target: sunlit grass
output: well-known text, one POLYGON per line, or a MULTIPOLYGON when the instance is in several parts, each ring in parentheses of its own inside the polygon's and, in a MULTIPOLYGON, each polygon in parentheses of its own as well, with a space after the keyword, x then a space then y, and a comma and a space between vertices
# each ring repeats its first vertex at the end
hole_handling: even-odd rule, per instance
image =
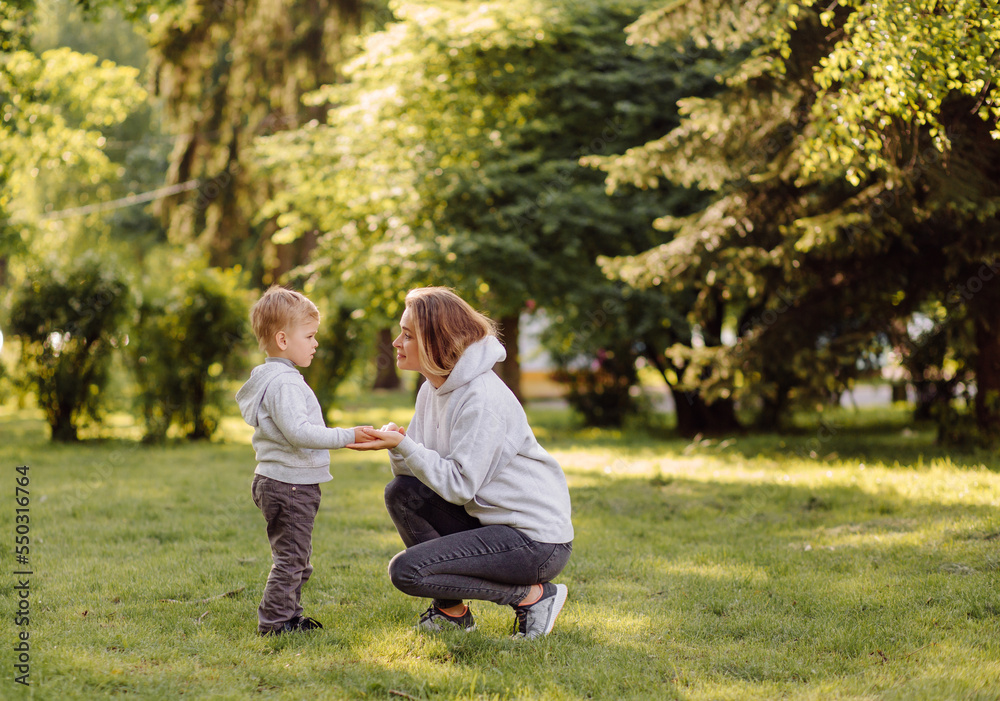
MULTIPOLYGON (((948 453, 933 444, 933 432, 838 409, 835 425, 802 418, 786 434, 686 440, 639 423, 622 431, 581 430, 565 410, 528 408, 537 431, 567 470, 577 533, 572 561, 561 577, 571 596, 552 636, 526 645, 508 639, 511 612, 488 603, 473 603, 479 629, 471 634, 421 635, 412 629, 423 604, 393 590, 384 569, 401 546, 380 500, 389 474, 384 455, 336 452, 314 535, 314 576, 303 593, 307 612, 325 623, 323 631, 268 641, 255 636, 255 611, 270 563, 262 519, 248 496, 254 462, 247 427, 231 416, 216 443, 141 446, 131 416, 115 415, 99 430, 100 439, 73 446, 51 445, 37 411, 0 410, 0 451, 13 493, 13 465, 31 464, 32 588, 30 696, 48 699, 138 698, 497 699, 996 699, 1000 691, 1000 461, 990 453, 948 453)), ((329 413, 332 425, 407 423, 411 392, 351 400, 329 413)), ((0 582, 0 612, 12 621, 13 581, 0 582)), ((13 504, 0 513, 5 532, 13 531, 13 504)), ((13 689, 11 637, 5 675, 13 689)))

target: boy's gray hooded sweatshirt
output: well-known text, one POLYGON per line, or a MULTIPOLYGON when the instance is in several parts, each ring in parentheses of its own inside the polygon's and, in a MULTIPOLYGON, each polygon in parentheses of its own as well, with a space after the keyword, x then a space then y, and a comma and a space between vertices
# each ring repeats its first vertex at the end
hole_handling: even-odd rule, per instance
POLYGON ((390 453, 393 474, 414 476, 448 502, 461 505, 485 525, 508 525, 521 531, 534 540, 549 543, 565 543, 573 540, 570 498, 565 477, 558 463, 537 443, 521 406, 514 395, 493 371, 493 365, 507 357, 504 348, 496 338, 489 336, 467 348, 441 387, 435 389, 429 382, 423 384, 418 394, 414 416, 402 441, 390 453))
POLYGON ((289 484, 317 484, 331 480, 329 450, 343 447, 354 441, 354 431, 347 429, 326 427, 319 401, 301 374, 290 360, 279 358, 267 358, 265 363, 254 368, 249 379, 236 394, 241 413, 248 424, 255 428, 252 441, 258 463, 255 473, 289 484))

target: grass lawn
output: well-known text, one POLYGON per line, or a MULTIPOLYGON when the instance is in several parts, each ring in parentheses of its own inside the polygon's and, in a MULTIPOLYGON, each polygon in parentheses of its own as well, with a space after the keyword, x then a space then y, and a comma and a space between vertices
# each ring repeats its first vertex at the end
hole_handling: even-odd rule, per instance
MULTIPOLYGON (((933 446, 932 432, 905 428, 899 412, 833 414, 822 424, 805 420, 795 432, 691 442, 639 427, 623 431, 582 430, 560 409, 529 409, 540 440, 562 463, 570 480, 577 534, 572 561, 558 580, 569 585, 569 600, 550 637, 531 642, 509 640, 512 612, 482 601, 472 604, 479 626, 473 634, 418 634, 412 627, 425 604, 396 592, 386 578, 386 563, 402 547, 381 502, 389 473, 385 454, 333 452, 334 481, 326 484, 314 534, 314 574, 303 594, 306 612, 326 624, 322 631, 263 640, 255 632, 257 606, 270 564, 262 518, 248 495, 254 464, 247 426, 228 420, 222 442, 147 447, 118 436, 71 446, 51 445, 37 413, 9 410, 0 414, 0 447, 7 498, 0 516, 8 546, 0 588, 3 619, 1 698, 88 699, 112 697, 246 699, 999 699, 1000 689, 1000 458, 991 454, 949 454, 933 446), (11 625, 20 604, 14 552, 16 465, 30 465, 30 624, 11 625), (29 632, 30 687, 15 683, 19 631, 29 632)), ((334 425, 409 420, 409 394, 330 412, 334 425)), ((107 435, 132 435, 126 421, 108 422, 107 435)))

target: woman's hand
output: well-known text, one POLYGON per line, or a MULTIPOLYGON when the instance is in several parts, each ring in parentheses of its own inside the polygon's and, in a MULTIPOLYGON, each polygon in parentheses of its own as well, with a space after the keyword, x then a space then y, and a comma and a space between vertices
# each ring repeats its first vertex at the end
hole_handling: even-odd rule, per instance
POLYGON ((347 448, 362 451, 369 450, 390 449, 396 447, 402 440, 405 435, 405 428, 400 427, 391 422, 378 431, 369 427, 361 428, 365 436, 365 440, 356 442, 348 445, 347 448))

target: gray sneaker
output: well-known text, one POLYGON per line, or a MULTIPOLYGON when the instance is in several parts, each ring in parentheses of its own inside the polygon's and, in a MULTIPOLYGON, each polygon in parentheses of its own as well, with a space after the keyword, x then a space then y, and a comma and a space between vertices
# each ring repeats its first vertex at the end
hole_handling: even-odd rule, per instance
POLYGON ((566 585, 547 582, 543 585, 543 592, 541 598, 533 604, 526 606, 514 606, 516 618, 512 637, 516 638, 533 639, 544 636, 550 633, 557 617, 566 601, 568 590, 566 585))
POLYGON ((468 632, 475 631, 476 625, 470 608, 460 617, 449 616, 432 604, 421 616, 416 627, 422 630, 438 632, 447 629, 456 628, 468 632))

